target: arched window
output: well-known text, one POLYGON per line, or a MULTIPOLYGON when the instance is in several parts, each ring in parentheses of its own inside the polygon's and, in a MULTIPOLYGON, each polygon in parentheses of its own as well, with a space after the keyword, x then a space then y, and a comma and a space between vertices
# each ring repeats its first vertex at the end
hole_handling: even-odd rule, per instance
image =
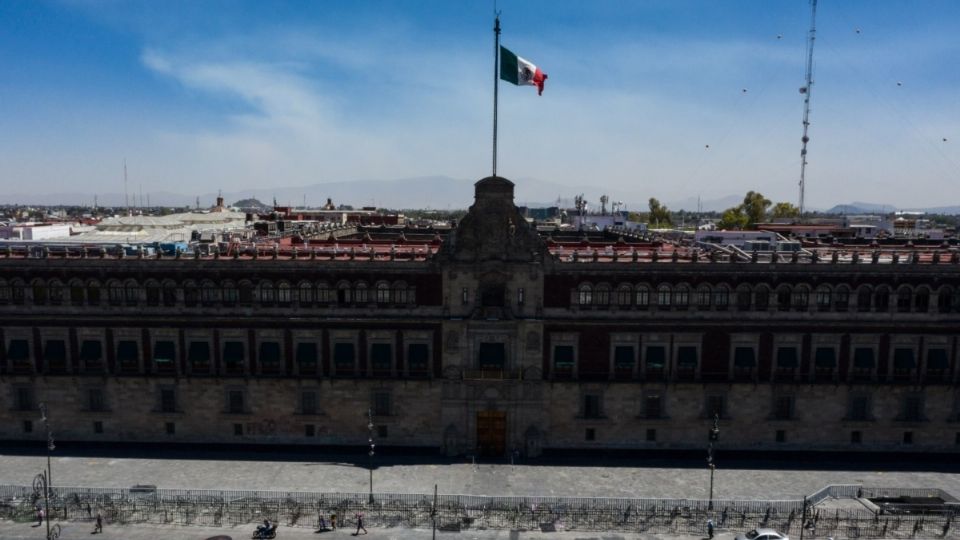
POLYGON ((689 286, 682 284, 675 286, 673 293, 673 302, 676 308, 681 309, 686 309, 689 304, 689 286))
POLYGON ((79 306, 84 304, 85 300, 85 288, 83 282, 79 280, 72 280, 70 283, 70 300, 72 305, 79 306))
POLYGON ((62 303, 64 294, 64 288, 62 283, 58 280, 55 279, 48 282, 48 295, 50 303, 54 305, 59 305, 62 303))
POLYGON ((101 292, 101 286, 99 282, 95 280, 92 280, 86 283, 86 300, 88 305, 95 306, 100 304, 101 292))
POLYGON ((927 313, 929 310, 929 302, 930 292, 928 288, 924 287, 921 287, 916 290, 914 297, 914 303, 915 311, 921 313, 927 313))
POLYGON ((592 288, 590 284, 584 283, 579 286, 578 293, 578 304, 581 306, 585 306, 593 304, 593 293, 592 288))
POLYGON ((864 285, 858 288, 857 297, 857 312, 868 312, 871 310, 872 300, 872 292, 869 286, 864 285))
POLYGON ((314 289, 312 283, 307 281, 300 281, 298 288, 298 304, 305 307, 310 306, 314 303, 314 289))
POLYGON ((712 297, 712 288, 707 284, 703 284, 697 287, 697 308, 703 310, 709 310, 711 305, 712 297))
POLYGON ((595 305, 600 306, 608 306, 610 302, 610 292, 611 290, 608 284, 600 283, 602 284, 598 284, 595 291, 593 300, 595 305))
POLYGON ((840 284, 842 285, 837 286, 834 292, 834 309, 839 312, 844 312, 848 310, 850 299, 850 288, 846 285, 840 284))
POLYGON ((317 302, 321 304, 327 304, 335 302, 336 296, 333 291, 330 287, 327 282, 322 281, 317 284, 317 302))
POLYGON ((237 286, 233 281, 227 280, 222 283, 223 303, 228 306, 233 306, 237 304, 239 300, 239 292, 237 286))
POLYGON ((291 288, 289 283, 285 281, 281 281, 277 287, 277 300, 279 304, 285 306, 291 304, 291 288))
POLYGON ((124 298, 124 288, 122 283, 118 280, 110 280, 108 283, 108 297, 111 305, 121 305, 124 298))
POLYGON ((176 283, 170 280, 168 280, 163 282, 162 298, 164 307, 171 307, 176 306, 178 298, 177 297, 177 287, 176 283))
POLYGON ((239 290, 239 302, 243 305, 249 305, 254 302, 255 290, 255 286, 249 281, 244 280, 240 281, 238 286, 239 290))
POLYGON ((160 303, 161 295, 161 291, 159 283, 152 279, 145 282, 145 288, 146 304, 149 306, 158 306, 160 303))
POLYGON ((632 303, 632 293, 633 295, 632 287, 628 284, 620 284, 617 289, 616 294, 617 305, 622 308, 629 307, 632 303))
POLYGON ((342 281, 337 284, 337 303, 342 305, 351 303, 353 301, 351 293, 351 288, 349 282, 342 281))
POLYGON ((393 282, 392 289, 393 303, 400 305, 406 305, 411 301, 410 298, 409 289, 406 283, 402 281, 393 282))
POLYGON ((38 279, 31 282, 33 303, 36 305, 45 305, 47 302, 47 291, 45 281, 38 279))
POLYGON ((777 309, 780 311, 787 311, 790 309, 791 301, 791 288, 787 285, 781 285, 777 290, 777 309))
POLYGON ((362 304, 369 302, 368 287, 366 282, 361 281, 356 283, 354 291, 354 299, 355 303, 362 304))
POLYGON ((220 302, 220 289, 212 280, 203 280, 200 285, 201 300, 204 306, 212 306, 220 302))
POLYGON ((672 291, 669 284, 662 284, 657 287, 657 305, 659 309, 667 310, 671 307, 672 291))
POLYGON ((11 294, 10 287, 5 280, 0 280, 0 304, 5 304, 10 303, 11 299, 11 294))
POLYGON ((636 300, 636 305, 641 309, 647 309, 649 305, 650 296, 649 287, 641 284, 636 287, 636 292, 635 296, 636 300))
POLYGON ((23 281, 19 279, 13 279, 10 286, 11 294, 11 301, 13 304, 20 305, 24 304, 25 300, 25 285, 23 281))
POLYGON ((379 304, 386 304, 390 302, 390 287, 388 283, 380 281, 376 285, 376 302, 379 304))
POLYGON ((745 284, 742 284, 736 287, 736 302, 738 311, 748 311, 751 309, 752 299, 752 292, 750 286, 745 284))
POLYGON ((199 289, 195 281, 188 280, 183 283, 184 299, 184 304, 189 307, 196 306, 200 300, 199 289))
POLYGON ((131 306, 135 306, 139 303, 140 297, 140 288, 138 282, 132 279, 126 281, 124 285, 124 297, 126 305, 131 306))
POLYGON ((910 312, 912 303, 913 295, 912 290, 907 286, 901 286, 897 292, 897 311, 903 313, 910 312))
POLYGON ((874 294, 874 308, 876 312, 888 312, 889 310, 890 289, 886 286, 882 286, 877 288, 874 294))
POLYGON ((276 292, 271 281, 264 281, 259 284, 259 300, 262 305, 273 305, 276 301, 276 292))
POLYGON ((720 310, 726 310, 729 304, 730 290, 728 286, 722 284, 717 286, 714 292, 713 296, 715 309, 720 310))
POLYGON ((799 285, 792 290, 792 306, 795 311, 806 311, 809 306, 809 297, 810 289, 805 285, 799 285))
POLYGON ((758 311, 766 311, 769 309, 770 299, 770 288, 764 284, 756 286, 754 293, 754 309, 758 311))
POLYGON ((953 289, 948 286, 943 286, 938 289, 937 297, 938 311, 940 313, 950 313, 952 306, 953 289))
POLYGON ((816 290, 816 303, 818 311, 828 311, 831 309, 833 301, 832 292, 829 287, 825 285, 821 285, 816 290))

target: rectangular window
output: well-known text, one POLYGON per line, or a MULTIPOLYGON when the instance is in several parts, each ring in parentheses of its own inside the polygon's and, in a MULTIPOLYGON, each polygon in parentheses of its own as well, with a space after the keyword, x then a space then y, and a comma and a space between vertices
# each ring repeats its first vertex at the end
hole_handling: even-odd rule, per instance
POLYGON ((379 425, 378 427, 377 425, 377 437, 380 439, 384 439, 388 437, 388 426, 383 425, 379 425))
POLYGON ((517 304, 522 306, 525 302, 525 293, 524 288, 518 288, 517 291, 517 304))
POLYGON ((424 374, 428 372, 429 368, 429 348, 427 344, 409 344, 407 350, 408 371, 413 374, 424 374))
POLYGON ((242 436, 243 434, 243 424, 239 423, 235 423, 234 425, 233 423, 233 432, 235 436, 242 436))
POLYGON ((601 396, 597 394, 586 394, 583 398, 583 405, 582 416, 585 418, 602 418, 601 396))
POLYGON ((85 340, 81 342, 80 351, 80 359, 85 369, 92 370, 101 369, 103 364, 103 353, 101 340, 85 340))
POLYGON ((902 418, 904 421, 917 422, 922 421, 923 417, 923 401, 921 396, 906 396, 903 401, 902 418))
POLYGON ((244 372, 245 368, 245 347, 243 341, 226 341, 223 347, 223 360, 225 372, 229 374, 240 374, 244 372))
POLYGON ((786 434, 785 430, 776 430, 775 435, 775 441, 778 443, 782 443, 786 442, 786 434))
POLYGON ((913 444, 913 432, 911 431, 907 431, 903 433, 902 443, 906 445, 910 445, 913 444))
POLYGON ((832 370, 837 366, 836 357, 836 350, 832 347, 817 347, 815 351, 815 368, 818 370, 832 370))
POLYGON ((585 431, 585 440, 588 441, 594 441, 595 439, 595 429, 593 428, 586 428, 585 431))
POLYGON ((554 348, 554 367, 558 369, 571 369, 574 365, 574 347, 570 345, 556 345, 554 348))
POLYGON ((24 420, 23 423, 23 432, 26 433, 32 433, 33 431, 33 424, 31 420, 24 420))
POLYGON ((914 351, 912 348, 898 348, 900 347, 894 349, 894 371, 902 373, 912 371, 916 366, 914 351))
POLYGON ((89 411, 104 411, 106 407, 105 406, 104 394, 102 389, 97 388, 95 389, 88 389, 87 394, 87 403, 89 411))
POLYGON ((334 360, 334 366, 338 374, 353 373, 355 362, 355 348, 353 343, 335 343, 333 352, 334 360))
POLYGON ((799 365, 799 356, 797 347, 779 347, 777 350, 777 369, 796 369, 799 365))
POLYGON ((851 432, 851 443, 854 444, 861 444, 862 442, 862 432, 856 430, 851 432))
POLYGON ((755 352, 753 347, 741 347, 735 347, 734 354, 734 365, 735 369, 747 370, 752 369, 756 366, 755 352))
POLYGON ((635 359, 635 351, 633 346, 616 346, 614 350, 614 365, 616 369, 625 370, 633 370, 635 359))
POLYGON ((128 373, 138 371, 139 367, 139 351, 138 342, 133 340, 119 340, 117 346, 117 361, 121 371, 128 373))
POLYGON ((173 422, 166 422, 165 425, 165 433, 168 435, 174 435, 175 433, 175 423, 173 422))
POLYGON ((300 409, 301 414, 305 414, 312 415, 317 413, 317 392, 310 390, 301 392, 301 411, 300 409))
POLYGON ((646 370, 663 370, 666 363, 666 347, 659 345, 651 345, 646 347, 646 370))
POLYGON ((872 371, 875 365, 874 354, 874 350, 871 348, 859 347, 854 349, 854 369, 858 371, 872 371))
POLYGON ((943 348, 929 348, 927 351, 927 371, 943 371, 949 368, 949 363, 947 350, 943 348))
POLYGON ((164 388, 160 390, 160 411, 166 413, 173 413, 177 410, 175 389, 169 388, 164 388))
POLYGON ((695 369, 698 363, 698 349, 694 346, 679 346, 677 350, 677 359, 678 367, 682 369, 695 369))
POLYGON ((66 371, 67 353, 66 345, 64 340, 48 340, 45 345, 44 350, 44 359, 47 363, 48 370, 53 372, 66 371))
POLYGON ((371 367, 375 372, 388 373, 391 371, 393 359, 392 345, 388 343, 375 343, 371 345, 370 353, 371 367))
POLYGON ((865 396, 852 396, 850 400, 849 419, 856 421, 867 421, 870 417, 870 404, 869 397, 865 396))
POLYGON ((22 368, 30 364, 30 350, 29 341, 25 339, 11 339, 7 349, 7 359, 12 363, 14 367, 22 368))
POLYGON ((656 442, 657 438, 656 437, 656 429, 651 428, 646 430, 646 437, 645 437, 647 442, 656 442))
POLYGON ((33 389, 25 387, 21 387, 16 389, 16 401, 15 406, 16 410, 27 411, 34 409, 33 389))
POLYGON ((296 360, 298 367, 299 374, 316 374, 318 365, 318 356, 317 343, 298 343, 296 351, 296 360))
POLYGON ((645 397, 644 404, 644 417, 650 419, 657 419, 662 418, 663 414, 662 407, 662 397, 658 395, 649 395, 645 397))
POLYGON ((244 394, 242 390, 230 390, 227 395, 228 399, 228 412, 237 414, 245 412, 244 394))
POLYGON ((191 368, 191 372, 200 374, 205 373, 209 373, 210 369, 210 346, 208 342, 204 341, 194 341, 189 343, 188 354, 188 361, 191 368))
POLYGON ((391 416, 391 393, 384 391, 373 392, 373 415, 378 416, 391 416))
POLYGON ((281 373, 282 364, 280 343, 272 341, 265 341, 260 343, 258 359, 260 363, 261 372, 266 373, 281 373))
POLYGON ((158 371, 165 372, 171 372, 175 370, 176 352, 175 342, 167 340, 155 341, 154 348, 154 363, 158 371))
POLYGON ((102 434, 103 432, 103 425, 102 421, 94 421, 93 424, 93 432, 96 434, 102 434))
POLYGON ((773 415, 775 420, 790 420, 793 416, 793 409, 794 401, 792 396, 776 396, 774 402, 774 408, 773 415))
POLYGON ((469 289, 465 287, 463 288, 462 289, 462 295, 461 302, 462 300, 462 305, 468 305, 469 303, 469 289))
POLYGON ((305 437, 314 437, 315 435, 315 425, 311 424, 304 425, 305 429, 305 437))

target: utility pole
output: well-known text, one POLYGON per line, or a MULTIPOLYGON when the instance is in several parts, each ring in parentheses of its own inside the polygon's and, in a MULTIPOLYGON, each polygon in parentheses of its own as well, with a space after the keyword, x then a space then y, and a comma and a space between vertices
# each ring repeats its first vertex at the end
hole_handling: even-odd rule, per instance
POLYGON ((369 459, 369 503, 374 503, 373 488, 373 458, 375 454, 375 446, 373 436, 374 425, 372 421, 372 408, 368 408, 368 437, 369 449, 368 453, 369 459))
POLYGON ((718 442, 719 436, 719 429, 718 425, 719 419, 719 414, 715 413, 713 426, 708 433, 708 454, 707 461, 710 472, 709 497, 708 509, 713 510, 713 496, 714 478, 715 466, 713 452, 713 448, 714 442, 718 442))

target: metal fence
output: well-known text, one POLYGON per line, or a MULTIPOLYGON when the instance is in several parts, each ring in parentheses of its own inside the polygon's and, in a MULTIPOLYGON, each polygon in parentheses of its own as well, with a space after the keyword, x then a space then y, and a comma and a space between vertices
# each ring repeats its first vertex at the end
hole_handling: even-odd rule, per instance
MULTIPOLYGON (((89 488, 54 487, 48 511, 51 518, 63 521, 93 520, 100 513, 108 523, 130 524, 141 523, 217 526, 234 526, 258 523, 267 518, 286 527, 320 527, 321 516, 328 524, 335 514, 339 526, 354 527, 356 514, 363 513, 366 525, 377 527, 428 528, 435 526, 443 530, 485 529, 605 531, 644 533, 705 534, 707 519, 713 520, 718 531, 771 527, 798 537, 805 523, 805 537, 870 538, 933 538, 949 533, 954 514, 882 516, 865 508, 856 510, 818 508, 809 503, 804 524, 803 501, 713 500, 665 499, 522 497, 373 493, 341 493, 89 488)), ((36 506, 43 503, 30 486, 0 486, 0 519, 27 521, 33 518, 36 506)), ((869 489, 858 486, 829 486, 841 497, 869 489)), ((824 495, 819 492, 808 498, 808 503, 819 496, 822 501, 834 496, 827 487, 824 495)))

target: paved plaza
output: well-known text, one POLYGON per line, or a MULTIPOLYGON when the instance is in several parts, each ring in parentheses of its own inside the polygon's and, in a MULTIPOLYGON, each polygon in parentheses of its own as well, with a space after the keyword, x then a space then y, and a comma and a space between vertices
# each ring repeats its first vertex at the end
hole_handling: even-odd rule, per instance
MULTIPOLYGON (((558 460, 520 465, 433 461, 423 458, 400 458, 389 464, 377 462, 373 473, 375 492, 411 493, 433 493, 435 483, 440 494, 652 498, 708 498, 709 470, 681 462, 668 465, 654 461, 595 459, 574 464, 558 460)), ((92 487, 129 487, 140 483, 164 488, 345 492, 366 492, 370 485, 366 459, 352 456, 322 462, 298 461, 303 455, 239 453, 199 455, 176 452, 169 458, 149 457, 67 456, 56 453, 52 460, 53 484, 63 486, 92 487)), ((721 459, 715 474, 714 498, 723 499, 798 499, 829 484, 860 484, 873 487, 938 488, 960 497, 960 472, 934 465, 928 470, 902 470, 922 468, 922 462, 869 466, 853 463, 844 471, 844 464, 826 463, 818 468, 816 457, 804 461, 765 463, 762 468, 733 464, 728 468, 721 459)), ((0 453, 0 484, 28 484, 47 463, 42 455, 17 455, 0 453)))

